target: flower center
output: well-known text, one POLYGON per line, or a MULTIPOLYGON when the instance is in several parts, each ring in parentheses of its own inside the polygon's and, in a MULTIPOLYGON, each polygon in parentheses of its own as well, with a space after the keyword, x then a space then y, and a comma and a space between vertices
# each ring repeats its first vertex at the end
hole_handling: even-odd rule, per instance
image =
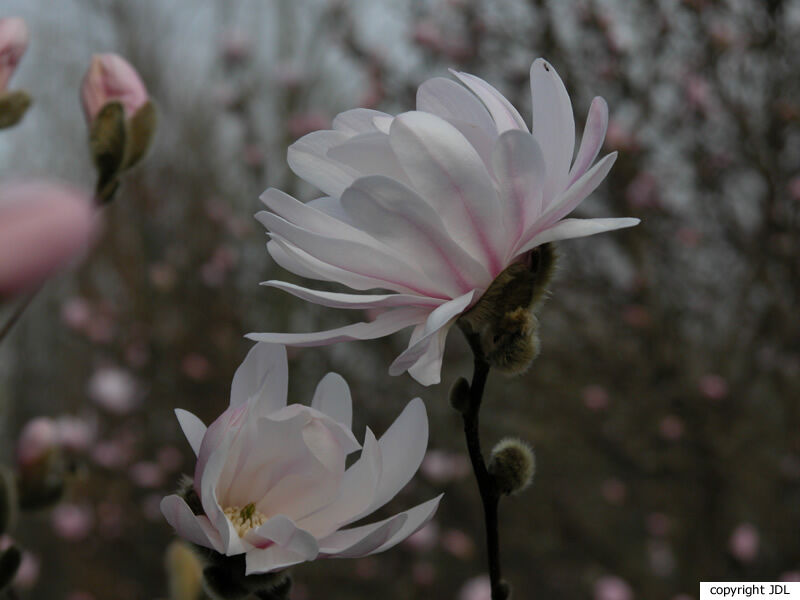
POLYGON ((224 509, 224 513, 232 523, 237 532, 240 537, 244 537, 248 531, 261 525, 267 521, 267 517, 256 509, 254 503, 249 503, 243 508, 235 506, 224 509))

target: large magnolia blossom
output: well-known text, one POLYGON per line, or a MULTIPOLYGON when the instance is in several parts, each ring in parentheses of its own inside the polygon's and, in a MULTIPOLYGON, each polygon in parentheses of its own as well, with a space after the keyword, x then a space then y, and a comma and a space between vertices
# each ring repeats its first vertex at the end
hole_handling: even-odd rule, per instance
POLYGON ((379 441, 368 428, 362 447, 351 432, 352 407, 348 385, 340 376, 330 373, 319 382, 310 407, 297 404, 287 405, 287 367, 285 347, 257 343, 237 371, 232 384, 230 407, 207 428, 194 414, 178 409, 175 414, 197 458, 194 486, 204 514, 195 514, 181 495, 171 495, 161 501, 162 512, 181 537, 225 555, 246 554, 246 574, 265 573, 317 558, 344 558, 364 556, 387 550, 416 531, 433 516, 441 496, 382 521, 347 529, 342 528, 372 513, 392 499, 417 471, 427 447, 428 425, 424 404, 418 399, 412 400, 379 441), (345 470, 346 456, 361 448, 361 456, 345 470))
POLYGON ((296 174, 322 190, 327 196, 304 204, 276 189, 269 189, 260 197, 270 210, 256 216, 269 230, 268 250, 279 265, 304 277, 340 283, 357 290, 385 289, 395 294, 357 295, 319 291, 276 280, 264 283, 314 303, 339 308, 382 310, 377 319, 328 331, 305 334, 251 333, 251 339, 300 346, 326 345, 338 341, 381 337, 414 326, 408 348, 392 363, 390 374, 408 373, 425 385, 438 383, 446 335, 456 318, 475 304, 500 271, 532 249, 546 242, 590 235, 638 224, 638 218, 565 219, 602 182, 617 156, 613 152, 593 164, 603 143, 608 121, 607 104, 599 97, 592 102, 581 143, 573 161, 575 127, 570 99, 563 83, 551 65, 540 58, 531 67, 533 134, 515 108, 495 88, 471 74, 453 72, 459 82, 437 77, 422 83, 417 94, 417 110, 394 116, 372 110, 356 109, 337 115, 332 130, 310 133, 288 148, 288 163, 296 174))

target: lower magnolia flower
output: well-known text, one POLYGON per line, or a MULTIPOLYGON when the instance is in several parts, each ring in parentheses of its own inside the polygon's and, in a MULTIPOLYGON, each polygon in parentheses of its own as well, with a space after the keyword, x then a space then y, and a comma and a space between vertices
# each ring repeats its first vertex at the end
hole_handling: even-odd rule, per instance
POLYGON ((339 375, 329 374, 319 382, 310 407, 297 404, 286 405, 287 369, 285 347, 257 343, 235 374, 232 386, 230 407, 206 429, 199 419, 183 409, 175 411, 181 426, 198 459, 190 501, 179 495, 168 496, 161 502, 162 513, 182 538, 227 556, 245 554, 246 574, 266 573, 318 558, 344 558, 359 557, 387 550, 414 533, 433 516, 441 496, 378 523, 342 529, 377 510, 393 498, 415 473, 424 457, 429 426, 423 402, 414 398, 379 441, 368 428, 362 448, 351 431, 352 408, 349 387, 339 375), (346 456, 361 448, 361 456, 346 470, 346 456))
POLYGON ((638 224, 635 218, 565 218, 604 180, 617 155, 613 152, 593 164, 602 146, 608 122, 607 103, 600 97, 591 103, 581 144, 574 158, 575 127, 570 97, 552 65, 539 58, 531 67, 533 132, 508 100, 485 81, 465 73, 453 73, 460 83, 437 77, 422 83, 417 94, 417 110, 395 116, 359 108, 337 115, 330 130, 310 133, 289 147, 288 162, 294 172, 323 191, 327 196, 304 204, 278 190, 269 188, 261 198, 270 210, 256 216, 270 231, 269 252, 278 264, 300 276, 343 284, 355 290, 384 289, 394 293, 359 295, 313 290, 282 281, 265 282, 305 300, 330 307, 381 311, 376 319, 327 331, 304 334, 251 333, 253 340, 301 346, 323 345, 345 340, 374 339, 413 326, 409 346, 389 368, 393 376, 406 371, 425 386, 439 382, 446 335, 454 322, 477 303, 499 274, 510 266, 525 261, 528 252, 548 242, 591 235, 638 224))

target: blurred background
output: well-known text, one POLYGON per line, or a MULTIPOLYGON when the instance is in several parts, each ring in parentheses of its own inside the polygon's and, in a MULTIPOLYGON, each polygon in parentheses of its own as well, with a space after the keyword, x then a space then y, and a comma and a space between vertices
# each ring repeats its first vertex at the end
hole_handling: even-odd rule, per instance
MULTIPOLYGON (((314 306, 257 285, 270 277, 299 282, 268 257, 264 231, 252 218, 268 185, 310 200, 317 194, 287 171, 286 145, 356 105, 398 113, 413 108, 417 85, 451 67, 479 75, 498 87, 530 119, 528 68, 541 55, 555 66, 571 94, 580 131, 592 96, 605 96, 612 113, 605 148, 621 154, 607 181, 577 212, 582 216, 641 217, 636 229, 560 244, 561 267, 541 316, 543 352, 526 375, 513 379, 491 376, 483 416, 485 445, 509 434, 531 441, 538 456, 534 487, 500 505, 503 572, 521 599, 690 600, 697 597, 698 580, 800 580, 800 6, 798 0, 542 0, 262 1, 188 0, 2 0, 0 16, 23 16, 31 29, 31 45, 13 82, 36 102, 20 125, 0 135, 0 175, 56 176, 88 189, 95 183, 77 91, 92 52, 118 52, 136 66, 159 110, 159 126, 153 149, 105 211, 102 235, 83 264, 47 283, 0 349, 0 420, 3 462, 13 463, 15 439, 27 421, 43 414, 58 420, 78 469, 63 501, 52 509, 22 516, 12 536, 27 551, 15 586, 20 598, 79 600, 167 598, 164 549, 174 536, 157 504, 195 464, 171 411, 182 406, 209 422, 225 407, 232 374, 250 346, 242 334, 253 331, 311 331, 347 323, 342 312, 314 306)), ((405 345, 407 333, 383 340, 290 352, 290 401, 308 403, 318 380, 331 369, 342 374, 353 388, 356 435, 368 424, 381 433, 414 395, 425 399, 432 425, 428 456, 419 475, 386 512, 447 492, 435 522, 392 552, 359 560, 323 561, 296 567, 293 600, 428 599, 486 600, 480 577, 485 569, 479 499, 463 451, 459 417, 446 404, 448 385, 471 370, 469 350, 456 330, 449 339, 442 385, 425 389, 406 376, 389 378, 386 367, 405 345)))

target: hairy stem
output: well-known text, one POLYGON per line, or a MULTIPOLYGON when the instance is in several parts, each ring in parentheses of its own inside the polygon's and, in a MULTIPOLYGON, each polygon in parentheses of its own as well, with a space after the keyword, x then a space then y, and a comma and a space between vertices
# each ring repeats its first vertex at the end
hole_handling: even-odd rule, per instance
POLYGON ((486 534, 487 554, 492 600, 506 600, 509 591, 501 579, 499 555, 498 506, 500 496, 493 477, 488 471, 482 454, 479 427, 479 414, 486 382, 491 368, 484 358, 478 341, 474 336, 466 334, 474 355, 474 367, 472 380, 470 384, 468 404, 462 412, 466 444, 483 505, 486 534))

